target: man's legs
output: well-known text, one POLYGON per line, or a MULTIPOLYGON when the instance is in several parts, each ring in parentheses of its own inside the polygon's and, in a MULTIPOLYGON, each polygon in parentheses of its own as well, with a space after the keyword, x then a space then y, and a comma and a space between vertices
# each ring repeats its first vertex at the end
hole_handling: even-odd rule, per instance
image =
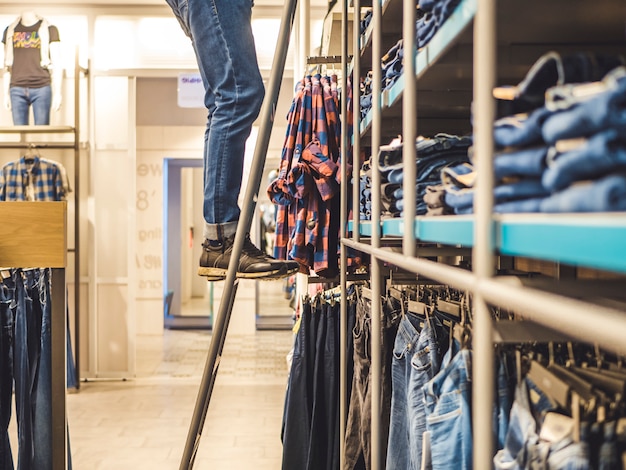
MULTIPOLYGON (((257 61, 255 46, 251 26, 252 0, 168 0, 186 33, 191 37, 206 92, 205 101, 208 111, 207 129, 205 135, 204 162, 204 188, 205 248, 200 263, 199 274, 219 278, 225 276, 240 211, 237 201, 240 192, 243 170, 245 143, 250 134, 253 121, 257 118, 265 92, 257 61)), ((238 271, 238 276, 252 278, 284 275, 297 270, 297 263, 276 261, 268 257, 246 239, 238 271)))

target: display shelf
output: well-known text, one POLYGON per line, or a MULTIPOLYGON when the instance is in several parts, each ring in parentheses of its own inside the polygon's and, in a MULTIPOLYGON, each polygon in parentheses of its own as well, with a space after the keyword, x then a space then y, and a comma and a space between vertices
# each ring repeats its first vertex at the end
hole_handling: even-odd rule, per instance
MULTIPOLYGON (((530 214, 498 215, 494 216, 495 242, 499 254, 539 259, 603 270, 626 273, 626 245, 623 241, 626 237, 626 213, 600 213, 598 214, 530 214)), ((414 227, 415 241, 467 247, 472 247, 474 243, 474 216, 459 216, 416 217, 414 227)), ((381 221, 381 237, 386 238, 397 238, 404 236, 405 226, 404 219, 394 218, 381 221)), ((368 221, 360 221, 360 235, 372 236, 372 224, 368 221)))
POLYGON ((579 215, 573 214, 534 214, 509 216, 505 215, 499 216, 496 225, 496 244, 500 254, 534 258, 600 269, 626 273, 626 213, 600 213, 579 215))

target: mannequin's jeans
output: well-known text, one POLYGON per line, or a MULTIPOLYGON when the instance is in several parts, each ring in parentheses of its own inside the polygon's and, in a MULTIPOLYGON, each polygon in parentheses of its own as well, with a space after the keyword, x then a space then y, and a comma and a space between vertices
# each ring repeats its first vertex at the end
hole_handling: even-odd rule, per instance
POLYGON ((265 91, 258 65, 251 23, 252 0, 167 0, 187 36, 191 39, 206 92, 205 102, 208 112, 204 149, 204 198, 205 238, 216 239, 233 235, 240 215, 238 201, 243 173, 245 144, 251 132, 252 124, 259 114, 265 91))
POLYGON ((51 85, 41 87, 36 88, 12 86, 9 91, 10 96, 12 116, 14 125, 29 125, 29 112, 31 105, 33 110, 34 125, 50 125, 50 114, 52 94, 51 85))

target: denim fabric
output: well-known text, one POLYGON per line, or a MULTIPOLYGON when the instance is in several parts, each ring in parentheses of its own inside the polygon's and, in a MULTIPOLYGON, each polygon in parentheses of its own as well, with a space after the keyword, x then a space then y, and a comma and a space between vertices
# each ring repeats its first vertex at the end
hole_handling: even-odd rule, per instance
MULTIPOLYGON (((494 189, 494 201, 496 205, 506 202, 516 200, 543 197, 548 195, 549 191, 545 189, 540 180, 530 180, 522 180, 514 183, 497 185, 494 189)), ((454 192, 447 192, 445 198, 446 204, 453 208, 465 208, 473 205, 475 189, 471 188, 454 192)))
POLYGON ((434 12, 427 12, 424 16, 416 21, 416 44, 418 49, 426 46, 430 41, 437 31, 439 27, 437 17, 434 12))
POLYGON ((12 117, 14 125, 29 125, 29 115, 30 107, 32 106, 34 125, 50 125, 50 114, 52 94, 51 86, 47 85, 39 88, 35 88, 12 86, 9 91, 10 95, 12 117))
POLYGON ((494 135, 494 145, 501 148, 506 147, 524 147, 534 145, 538 145, 544 143, 542 134, 542 130, 544 123, 553 112, 544 107, 535 110, 527 114, 520 114, 508 116, 495 121, 493 129, 494 135))
POLYGON ((35 444, 33 459, 33 468, 43 470, 52 469, 52 374, 51 349, 51 336, 50 269, 45 269, 25 273, 29 283, 26 290, 27 296, 26 302, 32 302, 32 311, 38 311, 37 316, 41 318, 39 338, 40 342, 39 348, 40 354, 34 377, 35 381, 33 418, 34 430, 33 436, 35 444))
POLYGON ((620 174, 603 177, 597 180, 577 184, 569 187, 546 198, 541 202, 540 207, 541 212, 601 212, 622 211, 626 210, 626 176, 620 174))
POLYGON ((609 421, 604 424, 603 435, 603 441, 600 447, 599 454, 598 470, 610 470, 619 469, 621 464, 616 441, 615 442, 616 421, 609 421))
POLYGON ((543 393, 530 379, 526 378, 518 384, 515 394, 515 400, 511 410, 509 430, 507 434, 505 448, 497 452, 494 458, 494 469, 499 470, 507 470, 531 468, 553 468, 573 470, 589 470, 588 448, 585 442, 573 442, 570 437, 558 442, 551 443, 539 439, 539 429, 547 412, 553 410, 554 406, 543 393))
POLYGON ((543 122, 542 135, 546 143, 553 144, 559 140, 578 137, 584 137, 592 135, 604 129, 613 128, 622 133, 626 132, 626 67, 619 67, 607 75, 603 81, 603 91, 592 98, 585 97, 576 101, 573 105, 566 109, 554 113, 543 122))
POLYGON ((204 149, 204 198, 205 238, 216 239, 234 234, 240 211, 237 202, 242 182, 245 145, 251 131, 252 124, 259 114, 265 91, 258 65, 253 34, 251 27, 252 0, 167 0, 185 33, 189 36, 195 51, 200 73, 206 90, 205 102, 208 112, 204 149))
POLYGON ((0 470, 13 470, 14 466, 8 431, 9 423, 11 419, 14 372, 13 368, 14 358, 14 324, 17 305, 15 301, 15 283, 13 278, 7 278, 0 285, 0 470))
POLYGON ((592 136, 581 145, 573 150, 561 153, 554 152, 547 160, 548 167, 542 178, 542 182, 547 189, 554 191, 565 188, 575 181, 593 179, 618 170, 626 170, 626 134, 620 133, 614 129, 608 129, 592 136))
POLYGON ((337 347, 339 340, 338 334, 339 304, 332 305, 323 303, 317 306, 315 314, 319 319, 316 336, 316 342, 313 390, 313 403, 307 468, 313 470, 320 468, 336 469, 339 465, 339 448, 338 444, 339 416, 339 357, 337 347))
POLYGON ((467 349, 459 349, 459 344, 455 340, 444 356, 441 369, 423 388, 426 414, 427 418, 427 429, 430 434, 430 450, 432 470, 454 469, 463 470, 472 468, 471 392, 471 351, 467 349))
MULTIPOLYGON (((471 138, 466 136, 459 136, 443 133, 438 133, 434 137, 419 139, 416 143, 416 147, 418 164, 424 161, 428 157, 435 159, 454 150, 467 151, 472 142, 471 138)), ((390 145, 382 147, 378 158, 380 171, 385 171, 403 168, 402 144, 398 145, 390 145)))
MULTIPOLYGON (((353 331, 354 359, 354 372, 350 398, 345 440, 345 463, 344 470, 371 468, 371 390, 370 386, 371 374, 371 349, 370 345, 371 325, 371 301, 359 295, 357 300, 355 325, 353 331)), ((390 410, 391 406, 391 375, 390 371, 392 351, 391 345, 394 340, 400 318, 400 306, 396 304, 393 299, 388 299, 383 305, 382 331, 381 342, 382 364, 381 413, 381 427, 380 432, 382 441, 387 443, 388 435, 390 410)))
POLYGON ((509 363, 507 354, 501 354, 498 363, 496 385, 496 395, 497 405, 495 408, 495 425, 497 450, 504 448, 505 444, 506 436, 509 426, 509 418, 513 400, 513 392, 515 387, 514 383, 516 379, 515 372, 509 363))
POLYGON ((444 336, 443 328, 436 318, 430 317, 424 321, 412 313, 406 313, 400 323, 394 344, 392 364, 392 389, 391 416, 386 469, 420 469, 422 455, 422 435, 427 430, 422 388, 439 370, 443 354, 440 345, 444 336), (423 327, 419 326, 423 321, 423 327))
MULTIPOLYGON (((420 183, 428 181, 440 183, 441 179, 441 171, 445 168, 459 164, 459 163, 468 161, 467 153, 464 151, 448 151, 440 154, 417 160, 416 178, 416 182, 420 183)), ((383 176, 389 183, 400 184, 404 181, 404 173, 403 168, 395 168, 387 172, 382 173, 383 176)))
POLYGON ((477 174, 471 163, 461 163, 463 164, 452 166, 441 169, 441 180, 446 192, 457 192, 469 188, 473 188, 476 181, 477 174))
POLYGON ((532 213, 541 212, 541 204, 547 198, 529 198, 527 199, 523 199, 495 204, 493 209, 495 213, 532 213))
POLYGON ((304 302, 298 331, 295 339, 292 363, 289 375, 285 401, 281 436, 283 444, 282 470, 306 469, 311 425, 312 401, 313 366, 309 352, 312 339, 311 324, 312 315, 310 303, 304 302))
POLYGON ((381 62, 383 78, 382 88, 385 89, 391 87, 402 73, 403 71, 403 61, 404 51, 402 38, 395 45, 391 47, 387 53, 382 57, 381 62))
POLYGON ((558 52, 550 51, 541 56, 531 67, 522 81, 514 87, 501 87, 496 91, 505 91, 512 97, 507 100, 503 100, 498 103, 502 108, 510 111, 508 115, 532 110, 544 105, 546 91, 552 87, 570 83, 582 83, 600 80, 611 70, 623 64, 623 58, 615 56, 583 52, 565 56, 561 56, 558 52))
POLYGON ((496 154, 493 161, 495 181, 497 182, 506 177, 520 176, 523 177, 541 177, 546 167, 546 157, 550 147, 544 146, 542 147, 535 147, 519 149, 511 152, 496 154))

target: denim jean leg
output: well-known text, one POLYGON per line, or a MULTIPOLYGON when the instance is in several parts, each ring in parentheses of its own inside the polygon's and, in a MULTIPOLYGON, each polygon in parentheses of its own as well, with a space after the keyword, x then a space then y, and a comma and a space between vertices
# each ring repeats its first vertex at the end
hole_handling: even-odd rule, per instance
POLYGON ((393 349, 393 358, 391 371, 393 388, 391 406, 390 425, 386 469, 390 470, 416 468, 409 466, 411 445, 411 435, 409 431, 409 419, 408 412, 409 408, 407 388, 411 371, 409 353, 419 337, 419 333, 407 316, 401 320, 397 333, 393 349))
POLYGON ((40 311, 33 309, 33 305, 28 288, 32 279, 32 272, 23 272, 17 269, 14 273, 16 284, 16 298, 17 302, 15 328, 14 367, 15 395, 15 403, 18 428, 18 469, 32 469, 32 457, 34 453, 34 422, 32 418, 32 411, 34 407, 34 386, 36 370, 36 365, 39 359, 40 333, 40 328, 41 316, 40 311))
POLYGON ((431 436, 431 446, 432 466, 433 470, 454 468, 460 470, 472 468, 472 437, 470 407, 471 379, 471 351, 467 349, 458 350, 458 343, 449 349, 444 358, 441 369, 437 375, 423 387, 427 420, 427 428, 431 436))
POLYGON ((340 398, 339 391, 339 353, 338 349, 339 341, 339 332, 340 304, 327 305, 325 314, 326 316, 326 335, 324 351, 324 376, 325 430, 326 440, 328 447, 326 453, 326 460, 324 468, 333 469, 339 469, 339 402, 340 398))
POLYGON ((325 370, 325 345, 327 329, 326 316, 326 304, 318 303, 313 310, 313 314, 315 318, 315 329, 314 331, 315 341, 310 342, 314 345, 314 350, 311 352, 314 358, 313 369, 313 377, 312 386, 313 398, 311 418, 311 431, 309 434, 308 456, 306 469, 312 470, 323 467, 322 461, 326 456, 328 452, 326 444, 327 432, 325 421, 325 385, 324 380, 325 370))
POLYGON ((354 372, 350 398, 345 440, 345 459, 344 470, 370 468, 369 450, 371 418, 370 375, 370 364, 371 356, 369 347, 371 318, 371 306, 369 300, 359 297, 357 301, 355 326, 353 330, 354 358, 354 372))
POLYGON ((50 117, 52 94, 51 86, 47 85, 39 88, 31 88, 30 91, 31 104, 33 112, 34 125, 50 125, 50 117))
POLYGON ((34 391, 35 400, 34 417, 34 437, 36 444, 33 458, 34 468, 44 470, 52 469, 52 412, 51 408, 52 396, 51 330, 50 273, 50 269, 41 269, 36 272, 32 293, 33 302, 38 305, 41 312, 40 358, 36 376, 36 387, 34 391))
POLYGON ((204 217, 207 224, 205 234, 209 238, 233 235, 241 211, 237 203, 242 180, 245 143, 250 134, 253 121, 258 116, 265 92, 257 61, 254 39, 251 27, 252 0, 168 0, 191 39, 206 90, 205 103, 208 110, 207 128, 205 134, 204 163, 204 217))
POLYGON ((307 344, 309 333, 309 319, 311 315, 311 305, 304 302, 300 325, 295 340, 291 369, 290 369, 284 407, 282 436, 283 446, 282 466, 283 470, 289 470, 302 469, 306 467, 307 450, 309 438, 310 426, 311 400, 309 394, 309 382, 308 369, 306 363, 307 344))
POLYGON ((28 125, 29 117, 30 100, 29 95, 29 89, 24 87, 15 87, 10 87, 9 93, 10 93, 11 110, 13 122, 14 125, 28 125))
POLYGON ((13 470, 14 466, 8 431, 9 423, 11 419, 13 388, 13 357, 15 302, 15 286, 11 279, 5 279, 0 286, 0 468, 4 470, 13 470))

